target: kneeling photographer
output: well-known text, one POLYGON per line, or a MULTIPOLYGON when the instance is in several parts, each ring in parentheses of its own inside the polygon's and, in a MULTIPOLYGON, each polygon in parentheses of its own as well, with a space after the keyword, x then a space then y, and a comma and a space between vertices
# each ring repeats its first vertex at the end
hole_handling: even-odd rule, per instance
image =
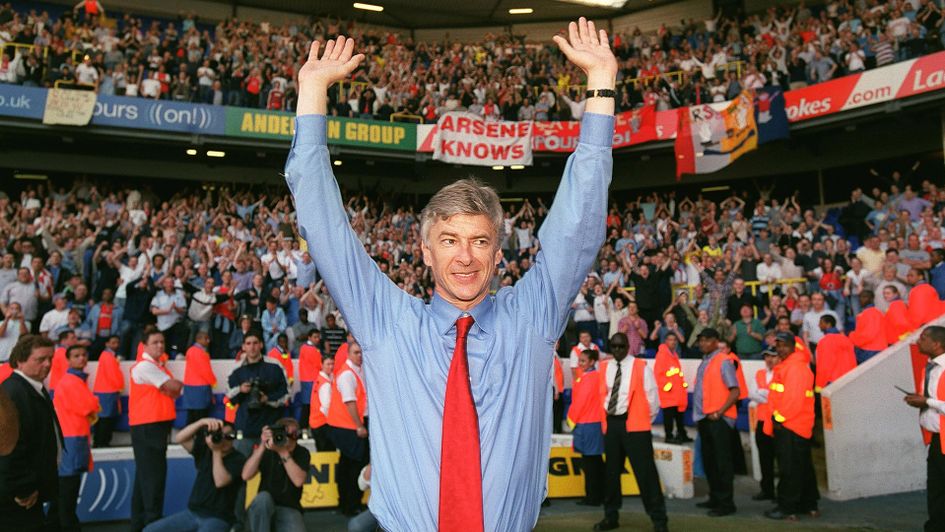
POLYGON ((201 532, 228 532, 235 521, 234 510, 237 493, 242 485, 241 475, 246 458, 233 448, 236 434, 232 426, 219 419, 205 418, 188 425, 176 435, 176 441, 193 456, 197 472, 188 503, 187 510, 164 518, 152 523, 145 528, 145 532, 174 532, 184 530, 195 530, 201 532))
POLYGON ((305 530, 300 501, 303 487, 307 480, 310 461, 310 452, 297 444, 299 433, 299 423, 293 418, 283 418, 270 427, 264 427, 262 431, 262 442, 247 460, 242 471, 242 478, 247 481, 260 472, 260 479, 258 491, 247 512, 247 520, 253 532, 268 532, 272 530, 280 532, 301 532, 305 530))

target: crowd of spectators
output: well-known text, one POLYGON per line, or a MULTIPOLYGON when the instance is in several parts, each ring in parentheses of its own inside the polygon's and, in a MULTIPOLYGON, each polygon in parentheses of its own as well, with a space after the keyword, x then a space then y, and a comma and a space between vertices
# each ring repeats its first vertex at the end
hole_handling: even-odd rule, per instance
MULTIPOLYGON (((122 336, 121 354, 132 357, 141 329, 152 323, 165 333, 170 354, 183 353, 200 329, 211 333, 210 351, 215 358, 235 357, 247 331, 262 331, 266 349, 296 350, 312 328, 320 328, 330 354, 346 341, 345 325, 296 231, 294 206, 284 189, 238 191, 210 186, 161 199, 149 189, 78 182, 71 188, 28 185, 16 199, 0 194, 0 360, 5 360, 18 336, 31 329, 55 338, 69 330, 96 355, 111 334, 122 336)), ((848 206, 819 214, 794 197, 778 198, 770 190, 746 191, 722 199, 682 198, 671 192, 614 200, 607 219, 608 235, 595 267, 573 303, 575 327, 603 340, 617 331, 628 332, 634 354, 654 347, 672 332, 692 347, 699 330, 716 327, 740 355, 753 357, 762 351, 765 331, 789 327, 814 345, 822 337, 817 325, 822 314, 834 315, 839 329, 849 328, 865 304, 884 310, 918 283, 929 282, 945 297, 945 240, 942 235, 945 190, 916 175, 917 164, 910 173, 869 176, 880 185, 867 192, 855 188, 848 206)), ((433 280, 421 257, 417 206, 391 195, 346 192, 350 223, 381 270, 406 292, 427 301, 433 296, 433 280)), ((503 256, 494 288, 512 284, 528 271, 539 248, 538 230, 548 210, 542 197, 532 197, 506 212, 503 256)))
MULTIPOLYGON (((96 88, 100 93, 224 105, 293 110, 296 97, 295 73, 312 39, 326 39, 341 33, 354 36, 368 59, 348 85, 332 88, 330 112, 340 116, 387 120, 392 113, 408 113, 433 122, 442 112, 465 109, 493 120, 567 120, 581 117, 581 75, 549 42, 533 43, 517 35, 487 34, 475 44, 452 41, 420 42, 399 33, 332 19, 312 19, 278 25, 269 22, 231 19, 213 25, 188 14, 171 21, 120 14, 111 19, 67 9, 55 17, 40 8, 18 13, 8 4, 0 8, 0 82, 47 86, 60 82, 96 88)), ((735 17, 716 16, 707 20, 682 20, 675 26, 664 24, 656 32, 645 34, 638 29, 613 34, 612 43, 620 62, 618 106, 621 111, 652 103, 660 110, 731 99, 743 89, 770 86, 796 88, 943 49, 941 0, 832 0, 812 10, 803 3, 779 5, 761 13, 735 17)))

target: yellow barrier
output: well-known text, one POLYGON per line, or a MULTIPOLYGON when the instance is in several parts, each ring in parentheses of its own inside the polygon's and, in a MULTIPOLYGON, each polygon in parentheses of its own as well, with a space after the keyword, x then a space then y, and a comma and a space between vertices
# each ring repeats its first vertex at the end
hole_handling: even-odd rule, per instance
POLYGON ((390 122, 408 122, 422 124, 425 122, 422 116, 413 114, 406 112, 400 112, 398 113, 394 113, 390 115, 390 122))

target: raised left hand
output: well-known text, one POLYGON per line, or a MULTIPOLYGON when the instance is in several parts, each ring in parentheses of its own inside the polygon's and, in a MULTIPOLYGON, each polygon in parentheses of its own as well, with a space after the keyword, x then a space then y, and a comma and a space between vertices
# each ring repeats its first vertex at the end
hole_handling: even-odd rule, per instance
POLYGON ((581 17, 577 23, 571 22, 568 29, 568 38, 557 34, 553 39, 568 59, 574 64, 583 70, 588 77, 588 87, 593 89, 608 88, 614 88, 617 69, 617 61, 609 45, 609 40, 606 31, 602 29, 598 31, 593 22, 581 17))

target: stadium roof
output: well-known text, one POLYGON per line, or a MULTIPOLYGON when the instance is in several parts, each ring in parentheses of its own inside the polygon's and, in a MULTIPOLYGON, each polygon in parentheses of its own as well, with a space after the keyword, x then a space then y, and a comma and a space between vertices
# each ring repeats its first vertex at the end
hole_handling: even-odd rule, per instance
POLYGON ((354 8, 355 0, 214 0, 225 4, 260 8, 311 15, 329 15, 382 25, 416 29, 424 28, 475 27, 569 20, 582 16, 603 19, 667 3, 673 0, 362 0, 362 3, 384 7, 382 12, 354 8), (510 14, 509 9, 532 9, 530 14, 510 14))

